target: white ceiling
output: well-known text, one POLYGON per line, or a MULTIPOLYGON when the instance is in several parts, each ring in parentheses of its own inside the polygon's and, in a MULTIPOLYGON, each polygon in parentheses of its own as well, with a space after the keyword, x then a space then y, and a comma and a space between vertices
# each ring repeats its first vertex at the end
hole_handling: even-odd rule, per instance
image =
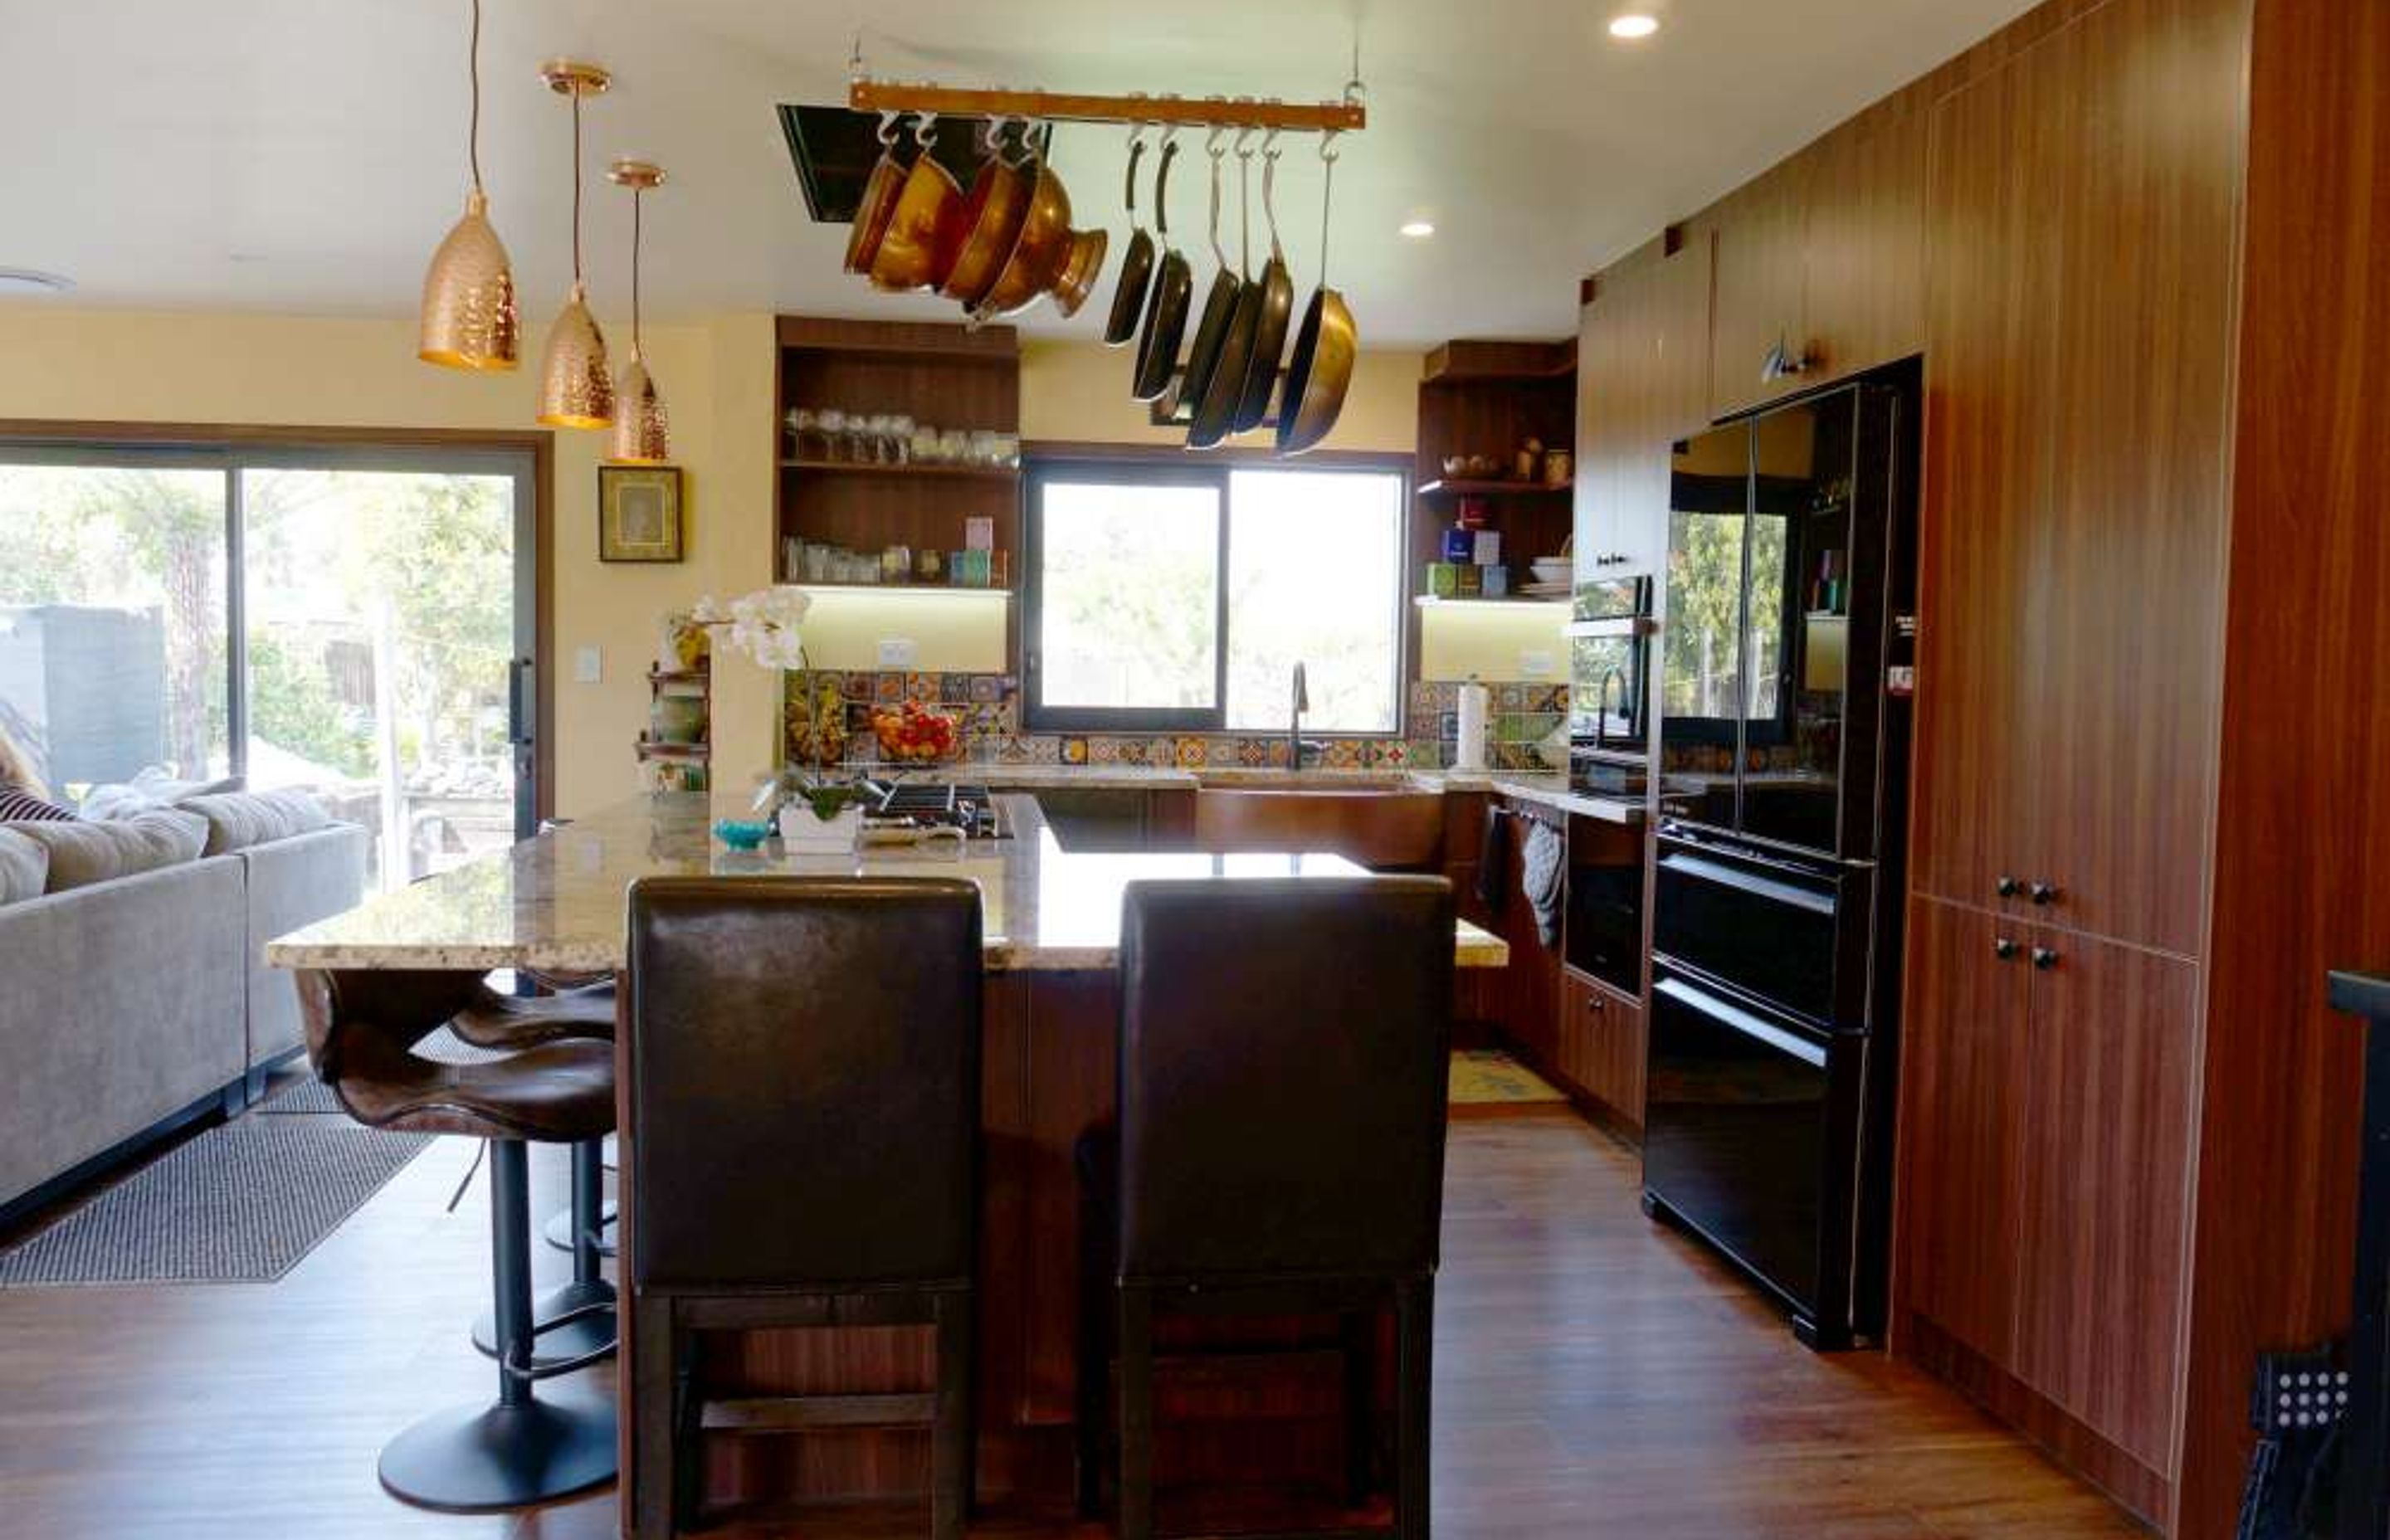
MULTIPOLYGON (((732 308, 898 318, 949 314, 928 301, 880 297, 839 272, 844 228, 815 226, 804 213, 772 104, 842 100, 848 49, 858 24, 875 73, 964 83, 1328 98, 1343 85, 1357 19, 1372 126, 1348 140, 1338 171, 1330 265, 1371 344, 1569 331, 1577 277, 2028 7, 2029 0, 1653 0, 1664 28, 1640 45, 1609 40, 1610 0, 484 0, 482 157, 498 228, 513 253, 528 314, 545 317, 569 279, 568 112, 534 78, 540 59, 567 53, 611 66, 619 84, 587 108, 590 280, 604 314, 626 310, 628 197, 599 179, 605 160, 632 151, 662 160, 672 183, 649 203, 648 307, 660 321, 732 308), (1432 241, 1400 240, 1394 226, 1417 214, 1439 225, 1432 241)), ((464 193, 468 0, 0 0, 0 265, 59 271, 78 282, 74 303, 398 316, 412 312, 424 264, 464 193)), ((1064 128, 1056 151, 1082 223, 1125 228, 1117 200, 1124 146, 1116 130, 1064 128)), ((1307 289, 1317 269, 1319 169, 1309 141, 1289 139, 1279 202, 1298 285, 1307 289)), ((1040 309, 1028 329, 1045 335, 1094 336, 1111 273, 1073 324, 1040 309)), ((1201 228, 1200 155, 1174 179, 1172 205, 1183 230, 1201 228)))

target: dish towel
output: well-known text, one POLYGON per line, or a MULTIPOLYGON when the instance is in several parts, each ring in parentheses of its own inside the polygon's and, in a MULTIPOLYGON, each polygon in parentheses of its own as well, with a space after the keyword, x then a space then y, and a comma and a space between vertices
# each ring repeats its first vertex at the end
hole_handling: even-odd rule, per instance
POLYGON ((1509 855, 1509 812, 1490 801, 1485 810, 1476 881, 1478 897, 1488 914, 1499 916, 1505 907, 1509 855))
POLYGON ((1563 836, 1550 826, 1538 821, 1530 821, 1524 850, 1522 887, 1533 912, 1540 939, 1548 947, 1560 943, 1563 881, 1566 850, 1563 836))

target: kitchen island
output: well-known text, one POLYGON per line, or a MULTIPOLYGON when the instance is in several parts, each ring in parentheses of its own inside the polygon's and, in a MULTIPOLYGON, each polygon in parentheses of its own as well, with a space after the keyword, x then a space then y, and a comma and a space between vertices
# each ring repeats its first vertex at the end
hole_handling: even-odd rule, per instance
MULTIPOLYGON (((610 971, 624 956, 625 892, 635 879, 658 875, 854 874, 966 877, 980 885, 984 903, 983 1132, 978 1394, 980 1491, 996 1500, 1062 1501, 1071 1490, 1077 1292, 1077 1199, 1071 1151, 1080 1134, 1112 1111, 1118 995, 1114 973, 1122 889, 1137 878, 1354 877, 1362 869, 1339 856, 1304 853, 1072 853, 1047 825, 1032 795, 997 794, 1007 837, 820 857, 726 852, 708 833, 713 817, 734 809, 693 792, 628 802, 281 938, 265 949, 272 965, 339 975, 342 1001, 371 1001, 377 972, 528 968, 555 972, 610 971)), ((709 1435, 708 1501, 740 1505, 925 1492, 928 1436, 909 1430, 854 1429, 794 1438, 767 1432, 709 1435)), ((1206 1383, 1189 1392, 1206 1415, 1232 1414, 1188 1432, 1168 1453, 1180 1474, 1213 1479, 1278 1463, 1334 1468, 1336 1370, 1330 1354, 1311 1354, 1235 1383, 1206 1383)), ((729 1335, 707 1346, 707 1379, 751 1393, 915 1391, 932 1383, 927 1329, 873 1328, 729 1335)), ((1458 967, 1500 969, 1510 956, 1504 941, 1463 920, 1454 937, 1458 967)), ((790 988, 821 988, 824 981, 791 977, 790 988)), ((1301 1341, 1307 1326, 1292 1321, 1283 1332, 1301 1341)))

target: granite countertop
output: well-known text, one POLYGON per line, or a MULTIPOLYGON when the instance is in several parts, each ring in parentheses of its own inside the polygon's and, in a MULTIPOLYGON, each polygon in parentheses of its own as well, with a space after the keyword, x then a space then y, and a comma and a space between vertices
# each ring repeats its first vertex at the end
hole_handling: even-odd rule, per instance
MULTIPOLYGON (((1012 837, 965 843, 950 840, 838 855, 783 857, 775 840, 762 853, 730 853, 710 836, 714 817, 745 815, 733 800, 717 803, 706 793, 666 793, 635 799, 396 892, 371 896, 357 908, 276 939, 264 949, 268 964, 284 968, 484 969, 525 966, 558 971, 600 971, 619 968, 623 954, 625 891, 632 880, 650 875, 853 874, 967 877, 983 892, 986 966, 991 969, 1110 969, 1116 962, 1122 889, 1135 879, 1359 876, 1364 868, 1333 854, 1073 853, 1063 849, 1030 796, 1003 795, 996 802, 1012 837)), ((1463 920, 1458 925, 1456 959, 1461 967, 1503 967, 1509 949, 1499 939, 1463 920)))
POLYGON ((965 763, 905 773, 901 778, 985 786, 993 790, 1074 788, 1138 790, 1256 788, 1334 791, 1341 789, 1405 786, 1425 791, 1483 791, 1515 797, 1570 813, 1626 825, 1643 821, 1647 811, 1643 802, 1586 794, 1572 789, 1565 772, 1400 768, 1386 766, 1348 769, 1307 768, 1298 774, 1282 769, 1201 769, 1157 765, 1115 764, 1097 765, 1015 764, 965 763))

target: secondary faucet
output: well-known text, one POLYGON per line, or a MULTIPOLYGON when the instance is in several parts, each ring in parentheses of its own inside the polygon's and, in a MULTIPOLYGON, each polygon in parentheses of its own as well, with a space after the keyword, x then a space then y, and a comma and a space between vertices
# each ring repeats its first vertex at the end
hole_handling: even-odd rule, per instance
POLYGON ((1619 684, 1621 705, 1625 704, 1626 678, 1622 670, 1613 667, 1604 674, 1598 686, 1596 750, 1603 751, 1607 747, 1607 726, 1610 719, 1611 684, 1614 680, 1619 684))
POLYGON ((1305 745, 1301 736, 1302 717, 1310 708, 1307 692, 1306 670, 1304 662, 1298 660, 1293 666, 1291 681, 1291 706, 1288 742, 1288 768, 1299 771, 1303 766, 1305 745))

